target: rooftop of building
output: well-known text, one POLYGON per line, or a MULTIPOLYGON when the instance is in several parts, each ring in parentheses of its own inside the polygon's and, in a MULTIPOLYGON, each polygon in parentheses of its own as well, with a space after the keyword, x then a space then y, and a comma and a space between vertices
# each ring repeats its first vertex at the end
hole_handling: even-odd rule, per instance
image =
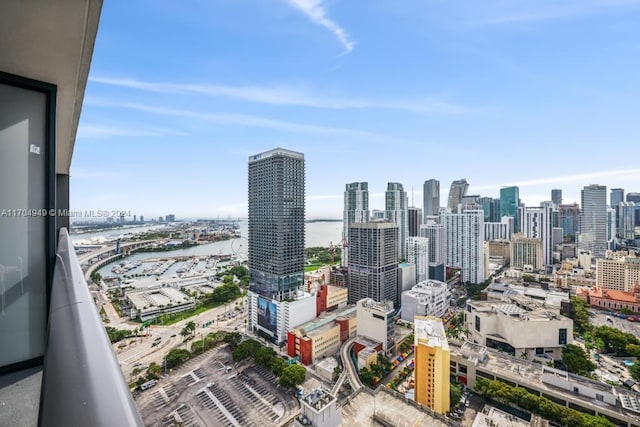
POLYGON ((255 155, 249 156, 249 163, 254 162, 263 159, 276 156, 284 156, 296 158, 300 159, 304 159, 304 154, 299 152, 281 148, 275 148, 255 155))
MULTIPOLYGON (((636 303, 640 302, 636 297, 636 294, 633 292, 628 292, 624 291, 607 289, 597 288, 593 289, 583 288, 579 288, 576 292, 577 295, 579 290, 581 296, 587 295, 593 298, 600 298, 609 299, 615 301, 625 302, 630 303, 636 303)), ((640 289, 636 290, 640 291, 640 289)))
MULTIPOLYGON (((364 346, 366 348, 371 348, 373 349, 381 344, 380 342, 365 336, 358 335, 356 338, 355 342, 359 344, 364 346)), ((363 351, 365 350, 360 350, 363 351)))
POLYGON ((513 415, 492 406, 485 405, 481 412, 478 412, 471 427, 529 427, 530 423, 513 415))
POLYGON ((129 292, 126 294, 129 299, 136 308, 139 309, 150 306, 165 306, 169 304, 183 304, 191 302, 191 298, 187 295, 176 289, 168 287, 158 287, 156 288, 129 292))
POLYGON ((357 304, 365 308, 374 310, 386 313, 393 312, 394 308, 393 302, 387 300, 378 302, 370 298, 366 298, 359 300, 357 304))
POLYGON ((381 421, 386 423, 382 425, 443 427, 447 426, 444 418, 440 419, 425 410, 419 408, 418 404, 403 397, 385 387, 379 387, 375 392, 363 389, 355 395, 350 397, 342 408, 342 425, 352 427, 369 427, 373 425, 381 425, 381 421), (374 413, 376 421, 374 421, 374 413))
POLYGON ((307 405, 317 412, 321 411, 324 407, 336 401, 336 397, 332 395, 329 391, 322 388, 317 388, 312 390, 301 398, 301 402, 307 405))
POLYGON ((328 371, 333 372, 334 369, 339 366, 339 364, 337 360, 333 357, 326 357, 315 364, 316 369, 323 369, 328 371))
MULTIPOLYGON (((615 394, 620 399, 624 396, 625 401, 632 405, 635 398, 640 408, 640 394, 583 377, 547 367, 539 363, 532 362, 490 349, 486 349, 487 357, 482 361, 471 360, 477 368, 517 384, 536 388, 548 392, 552 391, 561 393, 567 399, 580 401, 590 406, 604 408, 634 420, 636 423, 640 422, 640 416, 632 411, 619 406, 614 406, 595 399, 563 389, 554 386, 543 382, 543 372, 560 372, 573 382, 593 389, 615 394)), ((463 351, 467 343, 460 345, 454 342, 450 346, 451 353, 469 360, 463 351)))
POLYGON ((478 312, 497 315, 502 314, 514 320, 525 321, 534 321, 571 320, 540 305, 528 298, 516 298, 511 298, 513 302, 485 301, 469 301, 468 303, 478 312))
POLYGON ((425 344, 431 347, 441 347, 446 350, 448 348, 448 344, 443 323, 440 318, 428 316, 427 317, 419 316, 415 316, 414 321, 415 343, 416 345, 421 344, 425 344))
POLYGON ((428 279, 423 281, 416 284, 411 290, 412 291, 418 291, 430 289, 437 288, 447 287, 447 283, 441 281, 430 279, 428 279))
POLYGON ((379 219, 375 220, 371 220, 367 222, 363 223, 353 223, 349 225, 349 228, 364 229, 371 229, 394 228, 398 228, 398 225, 388 220, 384 219, 379 219))
POLYGON ((338 317, 349 318, 356 316, 357 307, 351 305, 329 312, 324 312, 317 318, 294 329, 294 331, 302 336, 309 334, 328 325, 332 328, 332 324, 338 317))

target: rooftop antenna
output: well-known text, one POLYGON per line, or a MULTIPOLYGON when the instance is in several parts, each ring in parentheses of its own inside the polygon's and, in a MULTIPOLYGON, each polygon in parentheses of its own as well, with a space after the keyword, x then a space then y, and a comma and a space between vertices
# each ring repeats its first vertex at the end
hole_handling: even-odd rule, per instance
POLYGON ((411 194, 412 198, 411 199, 411 203, 412 207, 415 207, 414 200, 414 189, 412 185, 412 190, 411 194))

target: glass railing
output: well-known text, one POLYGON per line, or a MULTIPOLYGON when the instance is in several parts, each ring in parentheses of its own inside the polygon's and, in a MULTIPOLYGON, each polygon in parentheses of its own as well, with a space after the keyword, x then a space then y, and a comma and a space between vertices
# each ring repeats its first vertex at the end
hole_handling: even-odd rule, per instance
POLYGON ((142 420, 100 319, 67 231, 64 227, 60 232, 52 288, 47 342, 45 355, 39 419, 39 426, 143 426, 142 420))

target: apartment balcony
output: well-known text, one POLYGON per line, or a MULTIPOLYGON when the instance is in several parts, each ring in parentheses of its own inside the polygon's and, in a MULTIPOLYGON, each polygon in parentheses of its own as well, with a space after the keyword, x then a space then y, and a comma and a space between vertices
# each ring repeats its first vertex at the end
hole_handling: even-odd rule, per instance
POLYGON ((64 227, 60 231, 53 278, 44 361, 43 365, 0 376, 0 425, 15 426, 143 426, 140 415, 121 370, 90 293, 67 231, 64 227))
POLYGON ((69 211, 69 173, 103 0, 28 1, 4 1, 0 15, 0 426, 137 426, 142 422, 96 309, 68 235, 69 218, 62 213, 69 211))

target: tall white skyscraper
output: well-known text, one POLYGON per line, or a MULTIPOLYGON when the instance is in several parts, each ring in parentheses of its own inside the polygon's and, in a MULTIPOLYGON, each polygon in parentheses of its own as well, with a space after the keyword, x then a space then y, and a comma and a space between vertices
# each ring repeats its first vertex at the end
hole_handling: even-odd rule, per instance
POLYGON ((427 216, 436 216, 439 214, 440 200, 440 181, 433 179, 431 179, 424 182, 423 189, 423 214, 425 221, 427 216))
POLYGON ((484 211, 481 209, 465 210, 461 213, 453 213, 447 212, 442 215, 442 222, 444 226, 446 236, 447 266, 461 269, 461 281, 471 283, 480 283, 484 281, 484 211))
POLYGON ((527 207, 523 206, 519 208, 519 220, 522 232, 526 238, 533 238, 541 240, 542 250, 542 265, 549 265, 553 263, 553 246, 552 223, 552 214, 553 208, 551 203, 538 207, 527 207))
POLYGON ((607 247, 608 224, 607 217, 607 190, 606 186, 593 184, 585 187, 581 192, 581 211, 579 219, 578 250, 583 250, 590 251, 594 258, 604 258, 607 247))
POLYGON ((427 238, 429 247, 428 249, 429 263, 442 264, 446 264, 446 236, 444 226, 443 224, 437 222, 437 217, 429 216, 426 220, 425 224, 421 225, 421 236, 427 238))
POLYGON ((364 223, 370 220, 368 182, 355 182, 346 184, 344 195, 343 228, 343 243, 342 266, 348 265, 348 232, 350 225, 357 223, 364 223))
POLYGON ((416 268, 416 283, 419 283, 428 279, 428 271, 429 257, 428 250, 429 242, 427 238, 423 237, 408 237, 406 241, 407 262, 415 264, 416 268))
POLYGON ((408 235, 408 212, 407 195, 403 188, 402 184, 389 182, 385 194, 385 216, 387 220, 392 222, 398 226, 398 245, 400 258, 406 259, 406 249, 405 242, 408 235))

